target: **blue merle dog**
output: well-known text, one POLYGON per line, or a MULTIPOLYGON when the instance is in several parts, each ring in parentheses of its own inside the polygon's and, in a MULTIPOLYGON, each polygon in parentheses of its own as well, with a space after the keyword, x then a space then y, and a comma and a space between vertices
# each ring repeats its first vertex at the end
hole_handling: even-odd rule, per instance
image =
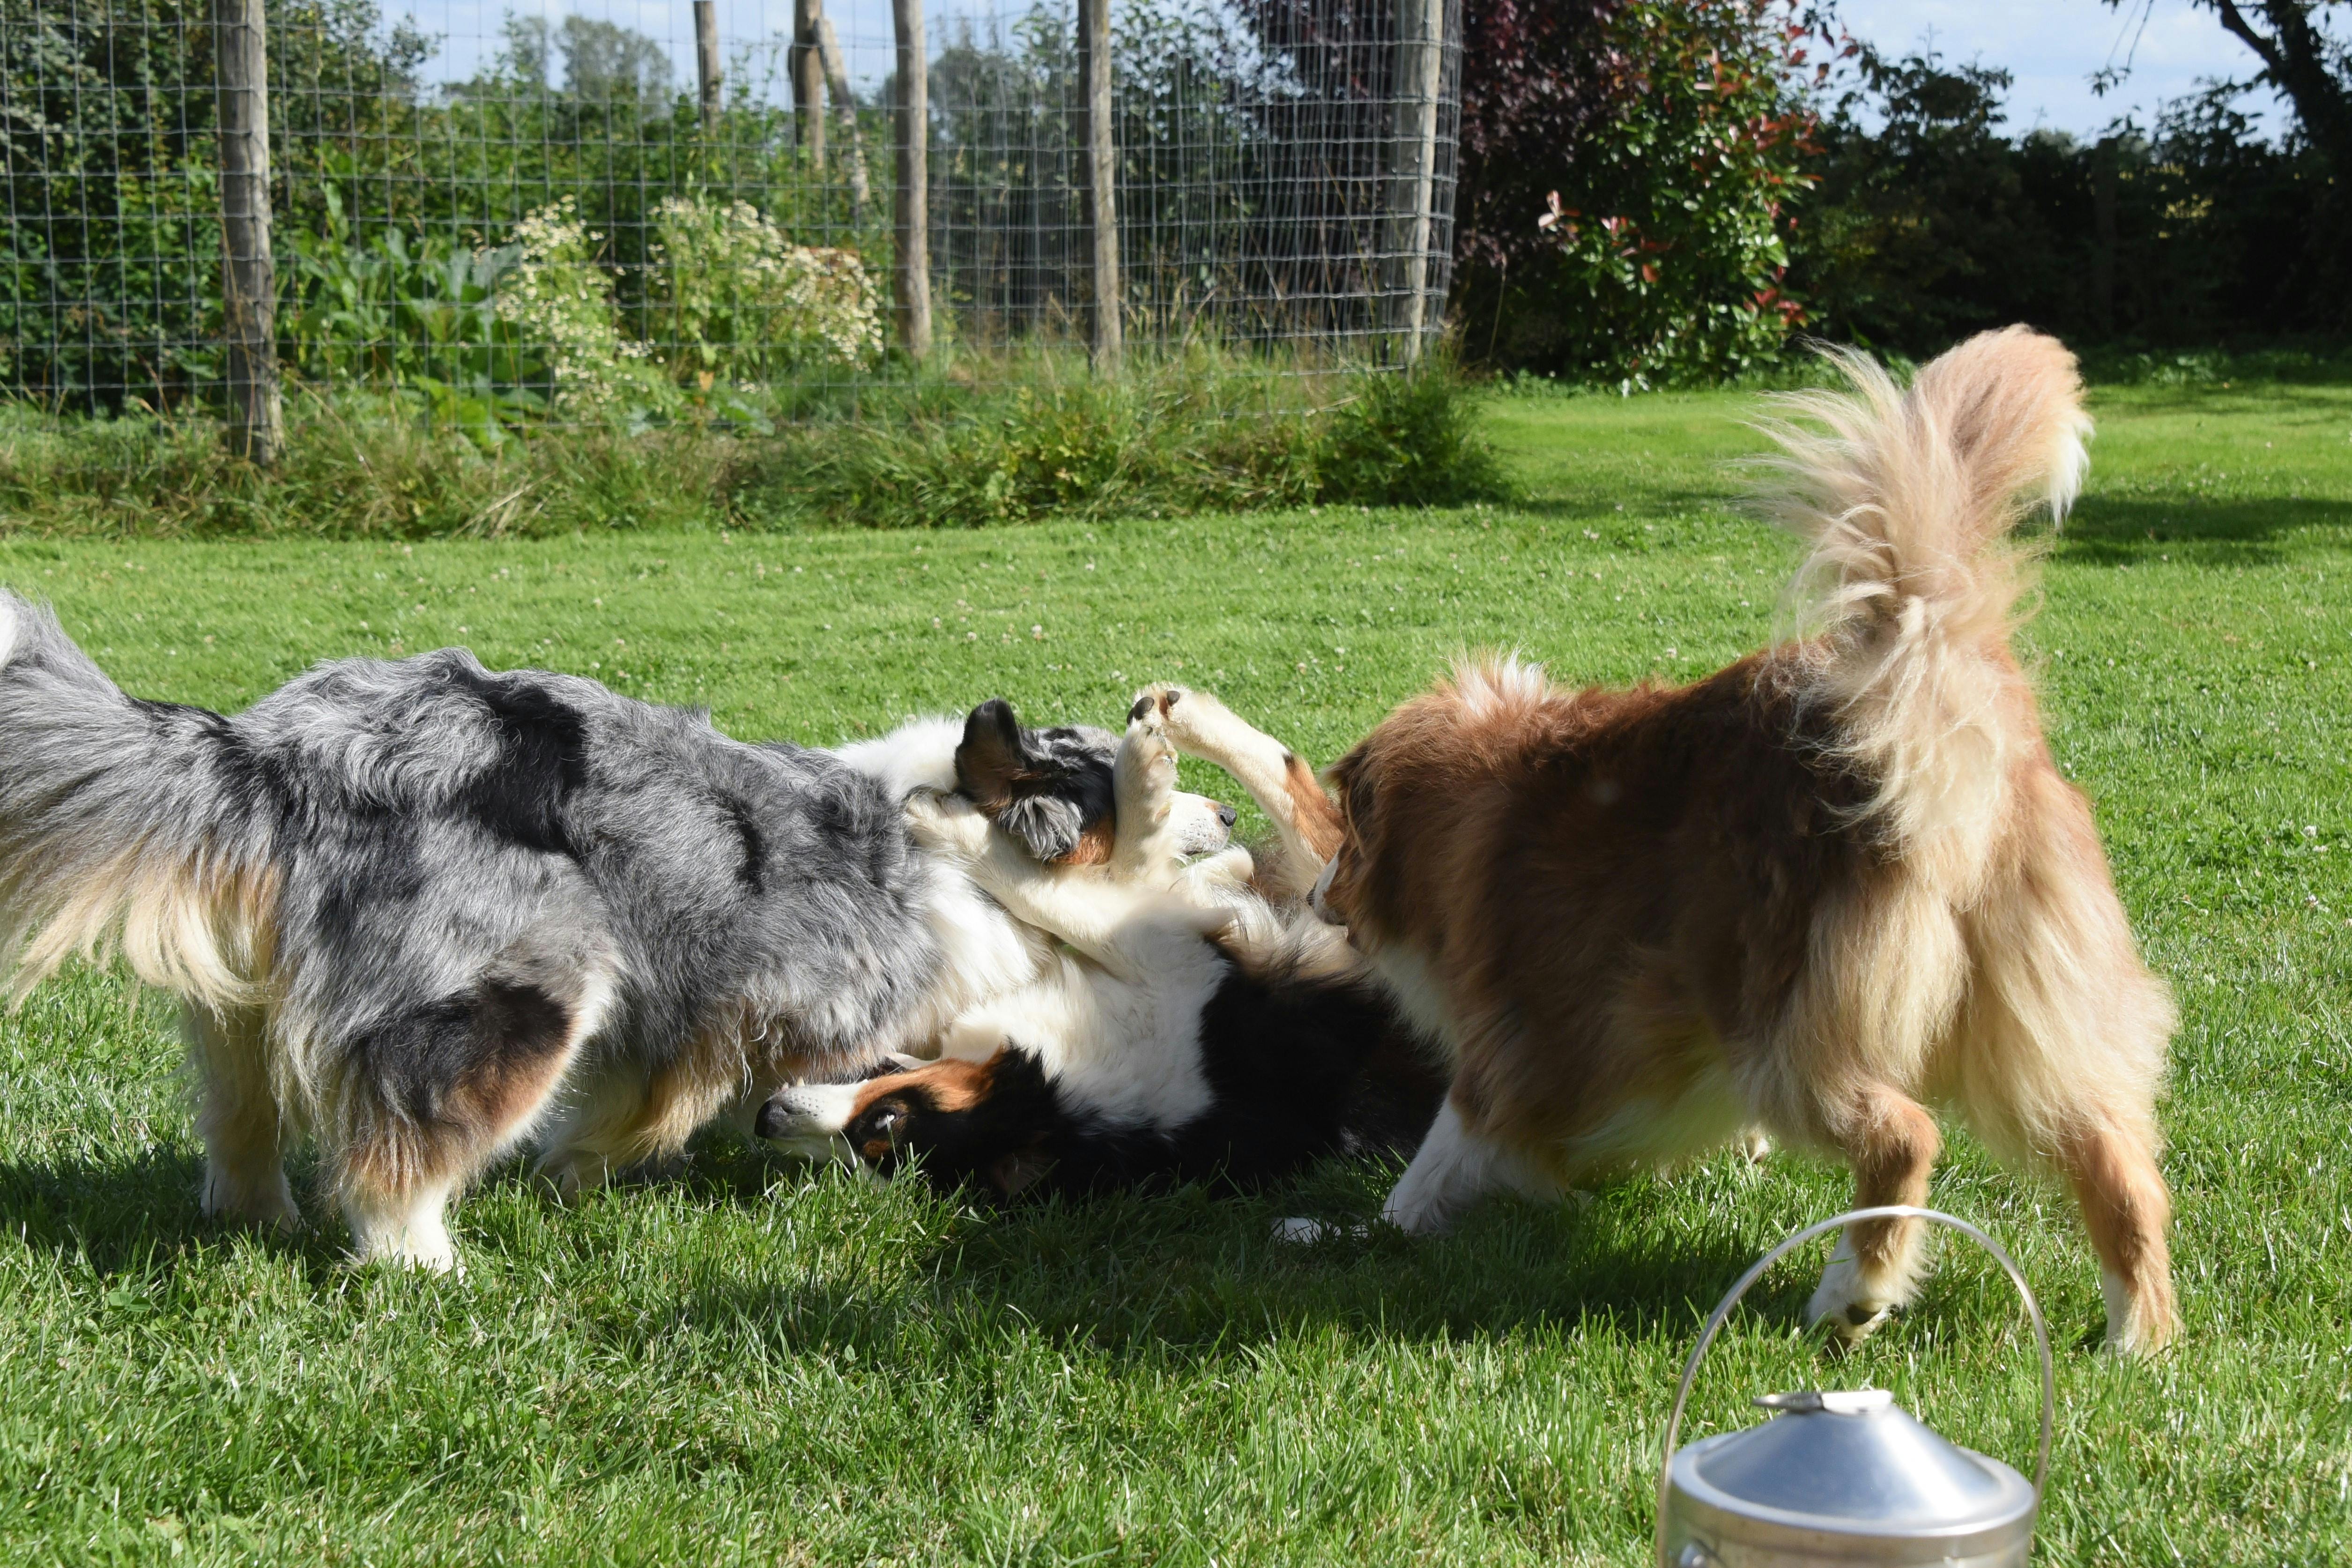
POLYGON ((121 956, 139 978, 180 998, 194 1072, 207 1213, 282 1226, 299 1220, 280 1154, 307 1131, 352 1229, 355 1255, 445 1270, 457 1263, 444 1216, 450 1197, 497 1157, 535 1139, 543 1168, 567 1191, 675 1152, 713 1115, 795 1077, 850 1077, 923 1037, 982 994, 1024 982, 1051 945, 1010 925, 965 879, 910 845, 901 808, 908 788, 961 786, 1047 858, 1064 858, 1105 837, 1115 739, 1103 731, 1024 731, 1002 701, 835 753, 725 738, 700 713, 629 700, 586 679, 537 671, 491 673, 464 650, 324 664, 236 716, 125 696, 42 609, 0 592, 0 971, 18 996, 68 958, 121 956))

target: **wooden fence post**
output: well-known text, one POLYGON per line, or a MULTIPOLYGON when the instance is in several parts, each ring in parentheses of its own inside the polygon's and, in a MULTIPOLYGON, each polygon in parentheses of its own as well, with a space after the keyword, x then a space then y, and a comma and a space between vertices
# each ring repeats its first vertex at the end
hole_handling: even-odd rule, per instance
POLYGON ((715 130, 722 109, 722 66, 714 0, 694 0, 693 14, 697 45, 697 61, 701 120, 706 132, 715 130))
POLYGON ((1091 348, 1095 369, 1103 374, 1116 374, 1123 353, 1123 286, 1120 269, 1116 184, 1118 167, 1108 0, 1079 0, 1080 72, 1086 98, 1085 141, 1092 285, 1091 348))
POLYGON ((845 56, 829 16, 820 6, 816 17, 816 37, 821 63, 835 115, 842 123, 848 148, 848 173, 852 229, 861 226, 871 196, 866 153, 856 100, 848 78, 845 56))
POLYGON ((929 277, 928 219, 928 68, 921 0, 893 0, 896 58, 897 101, 893 107, 896 153, 894 294, 898 341, 903 351, 917 363, 928 359, 931 347, 932 327, 929 277))
POLYGON ((1387 255, 1392 324, 1405 363, 1416 363, 1423 351, 1428 325, 1426 295, 1433 230, 1433 203, 1443 76, 1446 0, 1396 0, 1396 35, 1387 255))
POLYGON ((807 154, 810 168, 821 174, 825 162, 824 79, 818 33, 819 0, 794 0, 793 36, 789 56, 791 85, 795 109, 796 138, 807 154))
POLYGON ((214 0, 222 220, 226 388, 230 416, 227 438, 231 449, 259 466, 274 466, 283 449, 282 411, 275 347, 275 285, 269 190, 270 165, 265 22, 262 0, 214 0))

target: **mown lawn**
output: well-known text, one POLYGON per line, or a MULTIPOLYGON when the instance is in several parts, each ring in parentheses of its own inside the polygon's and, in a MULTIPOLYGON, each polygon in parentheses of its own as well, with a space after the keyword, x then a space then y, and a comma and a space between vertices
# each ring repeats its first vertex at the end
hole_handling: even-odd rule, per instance
MULTIPOLYGON (((7 1563, 163 1561, 1133 1563, 1638 1563, 1645 1552, 1658 1429, 1698 1318, 1746 1260, 1845 1195, 1838 1172, 1788 1156, 1618 1183, 1582 1206, 1491 1205, 1453 1240, 1274 1245, 1276 1215, 1368 1212, 1387 1173, 1342 1168, 1250 1203, 1181 1193, 997 1215, 796 1168, 714 1139, 686 1174, 560 1209, 510 1168, 459 1207, 462 1284, 342 1268, 331 1218, 293 1244, 206 1226, 166 1003, 92 974, 45 987, 0 1032, 0 1551, 7 1563)), ((48 597, 109 670, 139 693, 235 708, 320 658, 468 642, 489 661, 584 669, 649 698, 707 704, 730 732, 825 741, 1001 693, 1032 714, 1111 721, 1147 679, 1201 683, 1325 761, 1463 647, 1515 646, 1575 680, 1697 673, 1768 636, 1788 550, 1732 509, 1750 399, 1717 395, 1501 403, 1490 419, 1532 499, 1491 511, 1303 514, 940 535, 627 536, 535 543, 0 543, 0 583, 48 597)), ((2031 646, 2060 758, 2096 799, 2127 903, 2185 1011, 2168 1113, 2187 1338, 2158 1365, 2123 1365, 2094 1353, 2101 1315, 2094 1265, 2070 1206, 1957 1142, 1934 1193, 2014 1247, 2053 1319, 2062 1405, 2043 1563, 2319 1563, 2352 1550, 2352 389, 2291 387, 2107 394, 2092 491, 2054 554, 2031 646)), ((1770 1277, 1702 1379, 1698 1430, 1749 1421, 1752 1392, 1875 1379, 1949 1435, 2018 1459, 2030 1448, 2032 1383, 2021 1319, 1990 1265, 1951 1248, 1923 1303, 1849 1364, 1824 1368, 1796 1323, 1818 1257, 1770 1277)))

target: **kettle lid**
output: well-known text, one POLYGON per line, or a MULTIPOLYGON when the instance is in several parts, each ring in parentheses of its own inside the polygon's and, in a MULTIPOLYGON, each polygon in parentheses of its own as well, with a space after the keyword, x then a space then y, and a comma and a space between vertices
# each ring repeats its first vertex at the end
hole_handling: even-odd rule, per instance
POLYGON ((2033 1486, 2011 1467, 1951 1443, 1896 1405, 1885 1390, 1856 1390, 1765 1395, 1755 1402, 1776 1415, 1759 1426, 1712 1437, 1678 1451, 1672 1465, 1672 1485, 1709 1511, 1786 1528, 1866 1535, 1953 1537, 2013 1526, 2030 1529, 2036 1500, 2033 1486))

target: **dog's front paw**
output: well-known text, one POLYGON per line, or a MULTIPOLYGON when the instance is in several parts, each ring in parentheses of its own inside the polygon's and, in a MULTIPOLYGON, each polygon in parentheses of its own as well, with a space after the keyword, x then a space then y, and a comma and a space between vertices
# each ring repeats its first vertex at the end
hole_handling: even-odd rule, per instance
POLYGON ((1138 694, 1129 715, 1130 725, 1149 720, 1157 727, 1166 725, 1179 702, 1189 695, 1186 689, 1165 682, 1150 685, 1138 694))
POLYGON ((1131 720, 1114 767, 1123 798, 1140 800, 1163 796, 1174 789, 1178 753, 1168 734, 1163 714, 1158 709, 1146 709, 1131 720))
POLYGON ((1160 710, 1167 732, 1181 751, 1189 754, 1210 755, 1235 749, 1247 731, 1215 696, 1210 693, 1171 687, 1152 689, 1159 696, 1160 710))
POLYGON ((967 864, 976 860, 985 852, 990 826, 988 818, 975 806, 960 796, 920 789, 908 795, 903 807, 910 838, 921 847, 944 859, 967 864))

